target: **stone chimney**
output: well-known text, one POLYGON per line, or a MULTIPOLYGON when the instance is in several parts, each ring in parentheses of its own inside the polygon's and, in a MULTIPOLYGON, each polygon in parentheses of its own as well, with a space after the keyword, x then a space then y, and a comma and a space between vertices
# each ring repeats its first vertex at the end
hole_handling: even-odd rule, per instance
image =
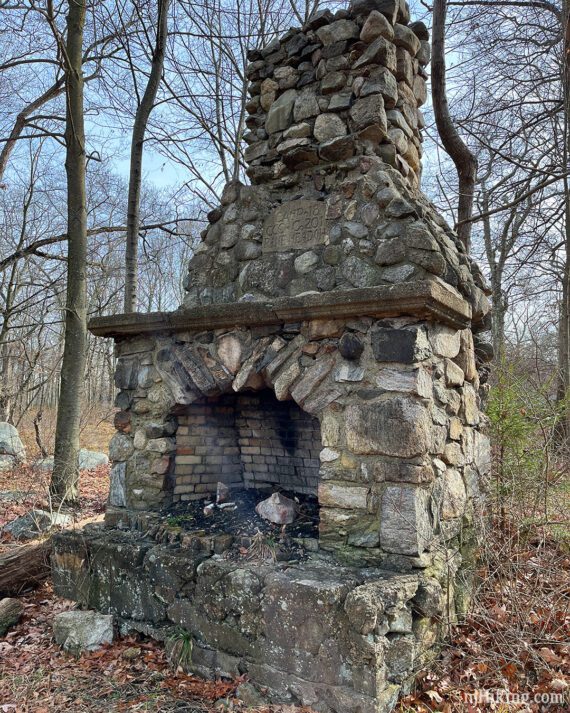
POLYGON ((263 49, 251 51, 248 56, 250 63, 246 71, 250 82, 246 124, 249 130, 243 139, 249 144, 245 156, 250 166, 248 174, 254 184, 283 177, 295 171, 363 155, 377 155, 400 172, 412 187, 419 184, 423 118, 418 108, 426 101, 426 73, 424 68, 431 58, 427 28, 420 22, 408 27, 409 13, 407 4, 396 2, 353 2, 353 10, 332 14, 328 9, 318 14, 301 29, 293 29, 263 49))
POLYGON ((209 225, 189 266, 184 307, 224 302, 254 301, 439 278, 471 302, 475 324, 488 312, 485 282, 456 236, 419 189, 423 118, 419 107, 426 101, 426 65, 431 55, 427 29, 422 22, 411 23, 407 4, 401 0, 354 0, 350 10, 320 12, 301 29, 292 29, 263 49, 250 51, 246 73, 250 80, 245 154, 251 185, 229 184, 223 193, 220 207, 209 213, 209 225))

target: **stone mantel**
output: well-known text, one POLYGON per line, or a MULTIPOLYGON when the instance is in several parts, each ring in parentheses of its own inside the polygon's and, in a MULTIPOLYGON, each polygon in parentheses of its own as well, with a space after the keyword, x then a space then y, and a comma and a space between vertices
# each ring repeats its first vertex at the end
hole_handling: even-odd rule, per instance
POLYGON ((460 329, 470 326, 471 308, 461 296, 440 280, 430 280, 367 288, 312 294, 291 298, 281 298, 268 302, 248 302, 207 305, 170 312, 120 314, 94 318, 89 323, 89 329, 94 335, 119 339, 135 335, 164 332, 193 331, 230 327, 277 324, 312 319, 337 319, 366 316, 380 318, 386 318, 408 315, 442 323, 460 329))

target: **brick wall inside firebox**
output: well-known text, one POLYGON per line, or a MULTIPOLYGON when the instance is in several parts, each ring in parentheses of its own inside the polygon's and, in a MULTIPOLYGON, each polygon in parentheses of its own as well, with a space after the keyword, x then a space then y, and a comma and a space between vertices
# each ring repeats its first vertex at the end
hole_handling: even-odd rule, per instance
POLYGON ((319 452, 322 448, 319 421, 300 409, 293 401, 279 402, 269 390, 228 396, 209 402, 190 405, 179 419, 177 437, 175 500, 194 500, 214 492, 218 480, 235 487, 282 489, 298 493, 316 495, 319 469, 319 452))

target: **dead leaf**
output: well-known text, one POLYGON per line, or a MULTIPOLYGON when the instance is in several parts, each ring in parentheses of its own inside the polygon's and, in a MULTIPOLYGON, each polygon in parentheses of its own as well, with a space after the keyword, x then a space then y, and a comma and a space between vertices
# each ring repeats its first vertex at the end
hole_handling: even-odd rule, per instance
POLYGON ((546 647, 542 647, 544 648, 539 649, 539 653, 542 658, 546 662, 551 665, 557 665, 561 663, 562 659, 550 649, 546 647))
POLYGON ((442 703, 443 699, 441 695, 435 690, 429 690, 424 693, 431 699, 431 700, 436 702, 437 704, 442 703))

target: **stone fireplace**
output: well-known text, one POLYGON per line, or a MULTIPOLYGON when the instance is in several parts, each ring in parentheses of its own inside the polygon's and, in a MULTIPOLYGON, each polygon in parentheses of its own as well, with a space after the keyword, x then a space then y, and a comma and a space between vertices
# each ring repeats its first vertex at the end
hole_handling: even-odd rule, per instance
POLYGON ((489 445, 479 398, 483 334, 488 327, 487 286, 453 232, 419 189, 422 116, 429 48, 426 27, 411 21, 403 0, 354 0, 349 10, 322 13, 250 56, 246 155, 250 185, 227 184, 189 266, 184 305, 170 313, 119 315, 92 320, 91 331, 116 342, 116 433, 109 446, 113 466, 105 526, 56 536, 53 573, 58 592, 83 604, 113 613, 124 630, 137 630, 168 640, 174 627, 183 627, 193 638, 191 670, 206 676, 245 674, 270 700, 301 702, 325 713, 387 712, 434 653, 442 625, 464 606, 472 562, 473 524, 480 506, 480 484, 489 471, 489 445), (274 541, 294 540, 294 558, 255 559, 242 530, 223 529, 223 512, 204 522, 201 509, 213 500, 219 481, 236 493, 287 492, 301 504, 312 499, 319 507, 315 538, 287 535, 287 528, 258 531, 274 541))

